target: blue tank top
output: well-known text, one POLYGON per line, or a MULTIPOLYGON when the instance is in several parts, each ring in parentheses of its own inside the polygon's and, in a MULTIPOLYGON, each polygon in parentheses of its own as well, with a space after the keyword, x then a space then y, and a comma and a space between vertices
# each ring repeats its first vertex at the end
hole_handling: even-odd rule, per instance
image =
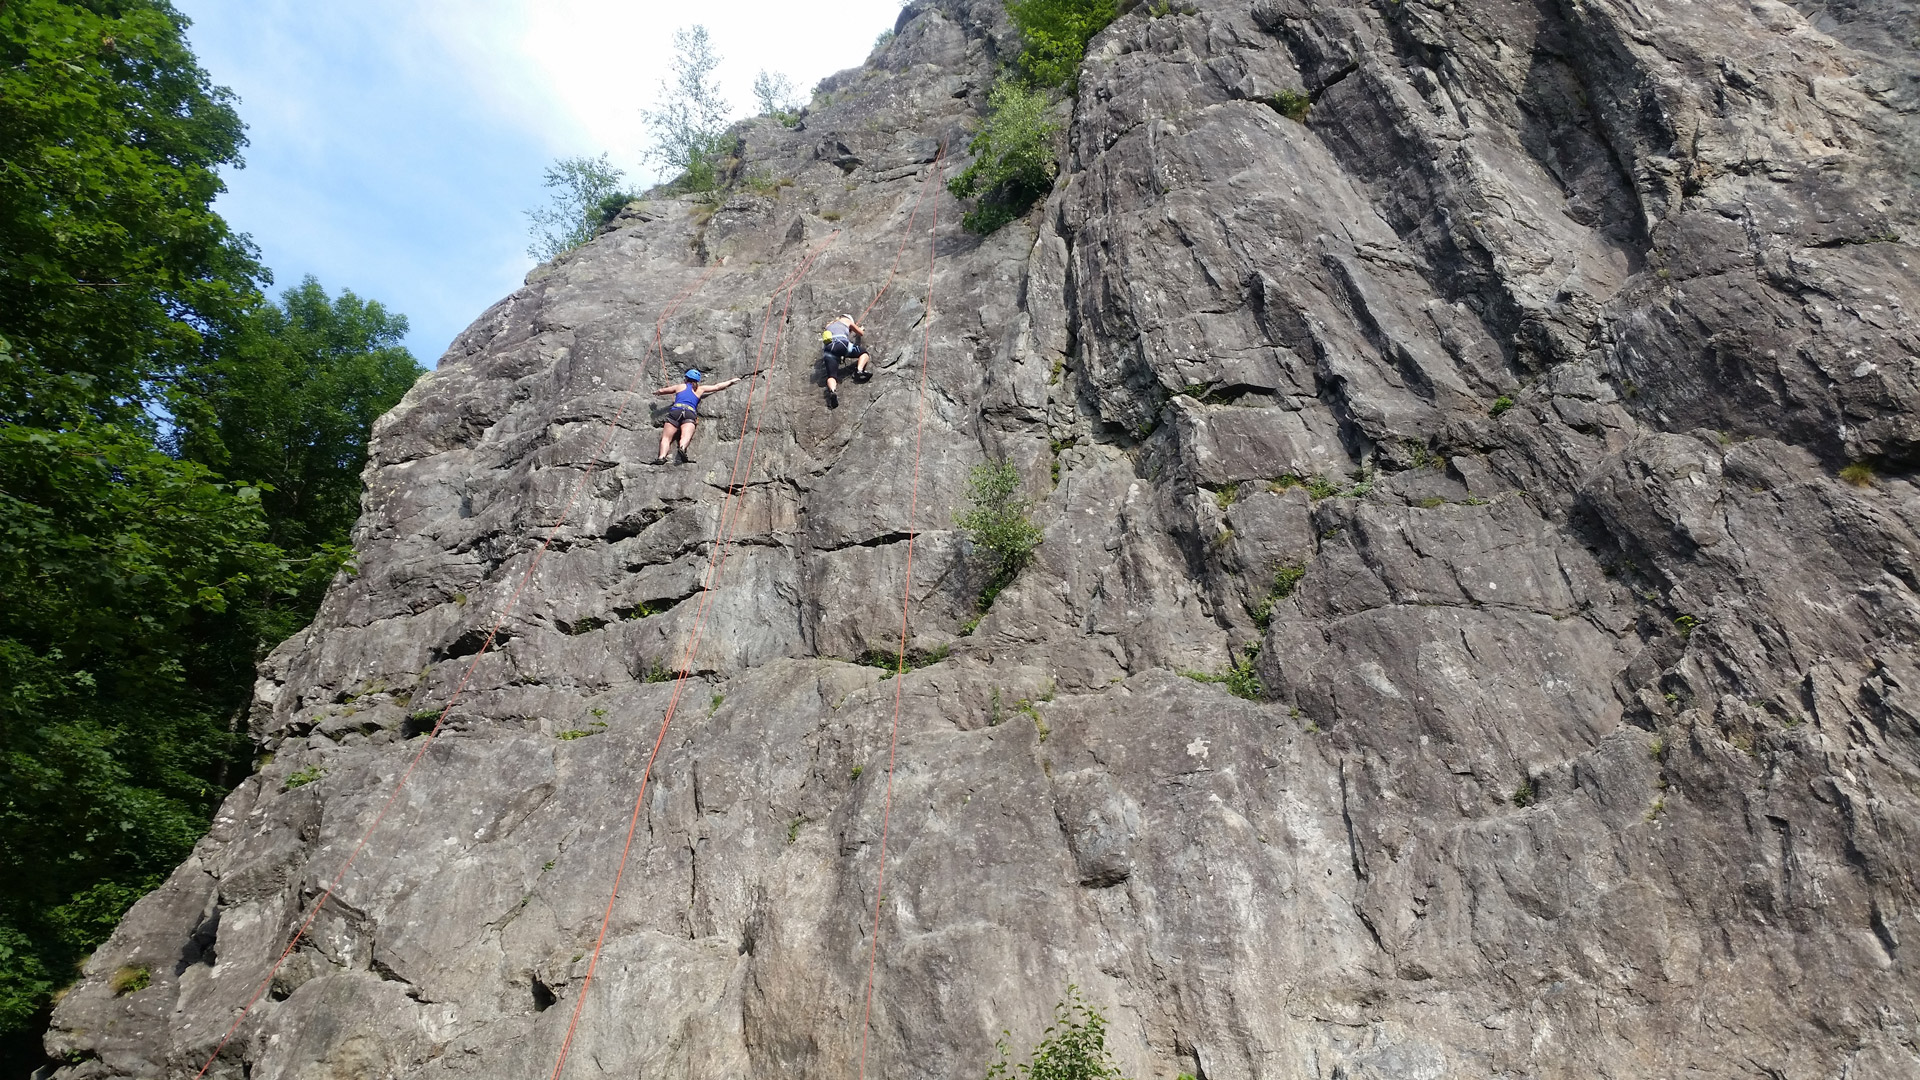
POLYGON ((682 405, 692 408, 697 408, 700 400, 699 394, 690 386, 686 386, 677 392, 673 400, 673 405, 682 405))

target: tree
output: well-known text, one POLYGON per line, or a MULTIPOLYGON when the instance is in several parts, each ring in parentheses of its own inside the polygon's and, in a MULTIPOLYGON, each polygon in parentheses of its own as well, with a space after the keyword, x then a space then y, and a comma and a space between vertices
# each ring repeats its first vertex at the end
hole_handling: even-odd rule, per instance
POLYGON ((625 173, 612 165, 606 153, 596 158, 580 156, 560 159, 546 170, 544 184, 553 193, 548 207, 527 211, 534 241, 527 250, 531 256, 544 262, 591 240, 598 228, 632 198, 620 189, 625 173))
POLYGON ((1089 40, 1119 15, 1117 0, 1016 0, 1006 7, 1024 41, 1019 65, 1034 85, 1044 87, 1073 87, 1089 40))
POLYGON ((1027 88, 1014 79, 1003 78, 989 91, 989 113, 984 125, 968 146, 975 161, 948 182, 950 192, 960 198, 979 196, 978 204, 963 217, 963 227, 980 234, 990 233, 1025 214, 1035 201, 1050 191, 1056 167, 1052 142, 1056 128, 1047 115, 1048 102, 1045 93, 1027 88))
POLYGON ((644 156, 667 167, 675 176, 674 184, 685 191, 711 191, 720 181, 718 165, 730 143, 726 136, 728 122, 726 102, 713 75, 720 62, 704 26, 696 25, 675 31, 671 78, 660 83, 660 107, 643 111, 643 118, 653 134, 653 142, 644 156))
POLYGON ((792 127, 798 122, 803 105, 797 98, 795 89, 789 77, 782 73, 771 73, 763 69, 757 74, 752 88, 759 114, 773 117, 784 126, 792 127))
POLYGON ((307 618, 340 558, 357 505, 367 429, 419 372, 399 343, 406 321, 347 293, 333 301, 310 280, 271 306, 259 294, 267 272, 212 208, 222 166, 237 166, 244 133, 228 92, 212 86, 183 40, 187 22, 164 0, 0 0, 0 1074, 29 1072, 31 1041, 51 997, 127 909, 187 854, 246 759, 241 723, 259 655, 307 618))
POLYGON ((245 331, 211 370, 196 404, 197 424, 181 426, 180 453, 219 472, 260 486, 267 527, 265 540, 286 552, 293 575, 287 597, 270 597, 261 630, 268 645, 294 633, 312 614, 333 574, 347 557, 350 530, 359 512, 362 472, 373 422, 396 404, 424 370, 402 343, 409 327, 405 317, 345 290, 333 299, 309 276, 274 304, 262 304, 252 311, 245 331))
POLYGON ((150 425, 149 410, 164 410, 180 373, 205 360, 210 344, 254 301, 262 271, 249 244, 212 211, 211 202, 224 188, 217 169, 239 163, 244 134, 229 91, 212 86, 183 41, 187 21, 164 0, 115 0, 82 4, 58 0, 9 0, 0 6, 0 329, 11 341, 15 361, 0 373, 0 420, 38 422, 85 412, 99 419, 150 425))

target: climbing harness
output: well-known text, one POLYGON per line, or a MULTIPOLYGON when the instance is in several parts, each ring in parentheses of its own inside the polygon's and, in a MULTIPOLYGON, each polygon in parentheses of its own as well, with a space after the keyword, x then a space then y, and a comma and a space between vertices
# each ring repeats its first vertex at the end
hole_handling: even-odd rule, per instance
MULTIPOLYGON (((618 429, 619 421, 630 407, 647 366, 643 357, 598 447, 556 519, 435 722, 375 816, 260 983, 194 1077, 198 1080, 205 1075, 263 996, 268 992, 277 974, 303 938, 398 799, 405 786, 441 731, 485 655, 571 514, 618 429)), ((700 288, 721 268, 717 263, 674 298, 655 323, 655 344, 662 340, 662 328, 684 301, 700 288)))

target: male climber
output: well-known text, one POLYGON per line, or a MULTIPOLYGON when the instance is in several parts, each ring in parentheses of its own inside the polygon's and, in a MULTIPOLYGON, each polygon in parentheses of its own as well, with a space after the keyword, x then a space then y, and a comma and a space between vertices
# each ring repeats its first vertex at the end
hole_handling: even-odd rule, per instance
POLYGON ((675 395, 663 423, 657 464, 667 464, 673 439, 677 428, 679 456, 682 462, 691 463, 695 460, 687 450, 695 430, 698 405, 703 397, 723 390, 740 381, 738 377, 710 385, 702 385, 703 374, 699 370, 690 368, 684 374, 686 381, 663 387, 654 392, 656 396, 675 395))
POLYGON ((866 382, 872 377, 867 368, 871 358, 863 344, 865 331, 849 314, 843 314, 827 325, 822 334, 822 361, 826 368, 828 404, 837 408, 837 386, 840 364, 843 359, 857 359, 855 377, 857 381, 866 382))

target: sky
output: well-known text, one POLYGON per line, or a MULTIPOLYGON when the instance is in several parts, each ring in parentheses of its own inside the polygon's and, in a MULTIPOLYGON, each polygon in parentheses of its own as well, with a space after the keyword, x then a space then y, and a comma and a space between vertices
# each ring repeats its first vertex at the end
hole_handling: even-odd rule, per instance
POLYGON ((249 132, 244 168, 228 170, 217 208, 236 230, 250 235, 275 278, 275 293, 312 274, 332 295, 347 288, 409 318, 408 347, 431 367, 456 335, 495 301, 515 290, 532 267, 525 211, 547 202, 543 171, 558 158, 607 152, 638 189, 655 178, 640 157, 647 138, 640 111, 654 104, 671 62, 673 30, 700 22, 723 61, 716 76, 741 117, 749 114, 753 76, 763 69, 789 76, 802 99, 820 78, 864 61, 876 36, 894 26, 901 0, 709 0, 687 5, 615 0, 174 0, 191 21, 188 39, 214 83, 232 89, 249 132))

